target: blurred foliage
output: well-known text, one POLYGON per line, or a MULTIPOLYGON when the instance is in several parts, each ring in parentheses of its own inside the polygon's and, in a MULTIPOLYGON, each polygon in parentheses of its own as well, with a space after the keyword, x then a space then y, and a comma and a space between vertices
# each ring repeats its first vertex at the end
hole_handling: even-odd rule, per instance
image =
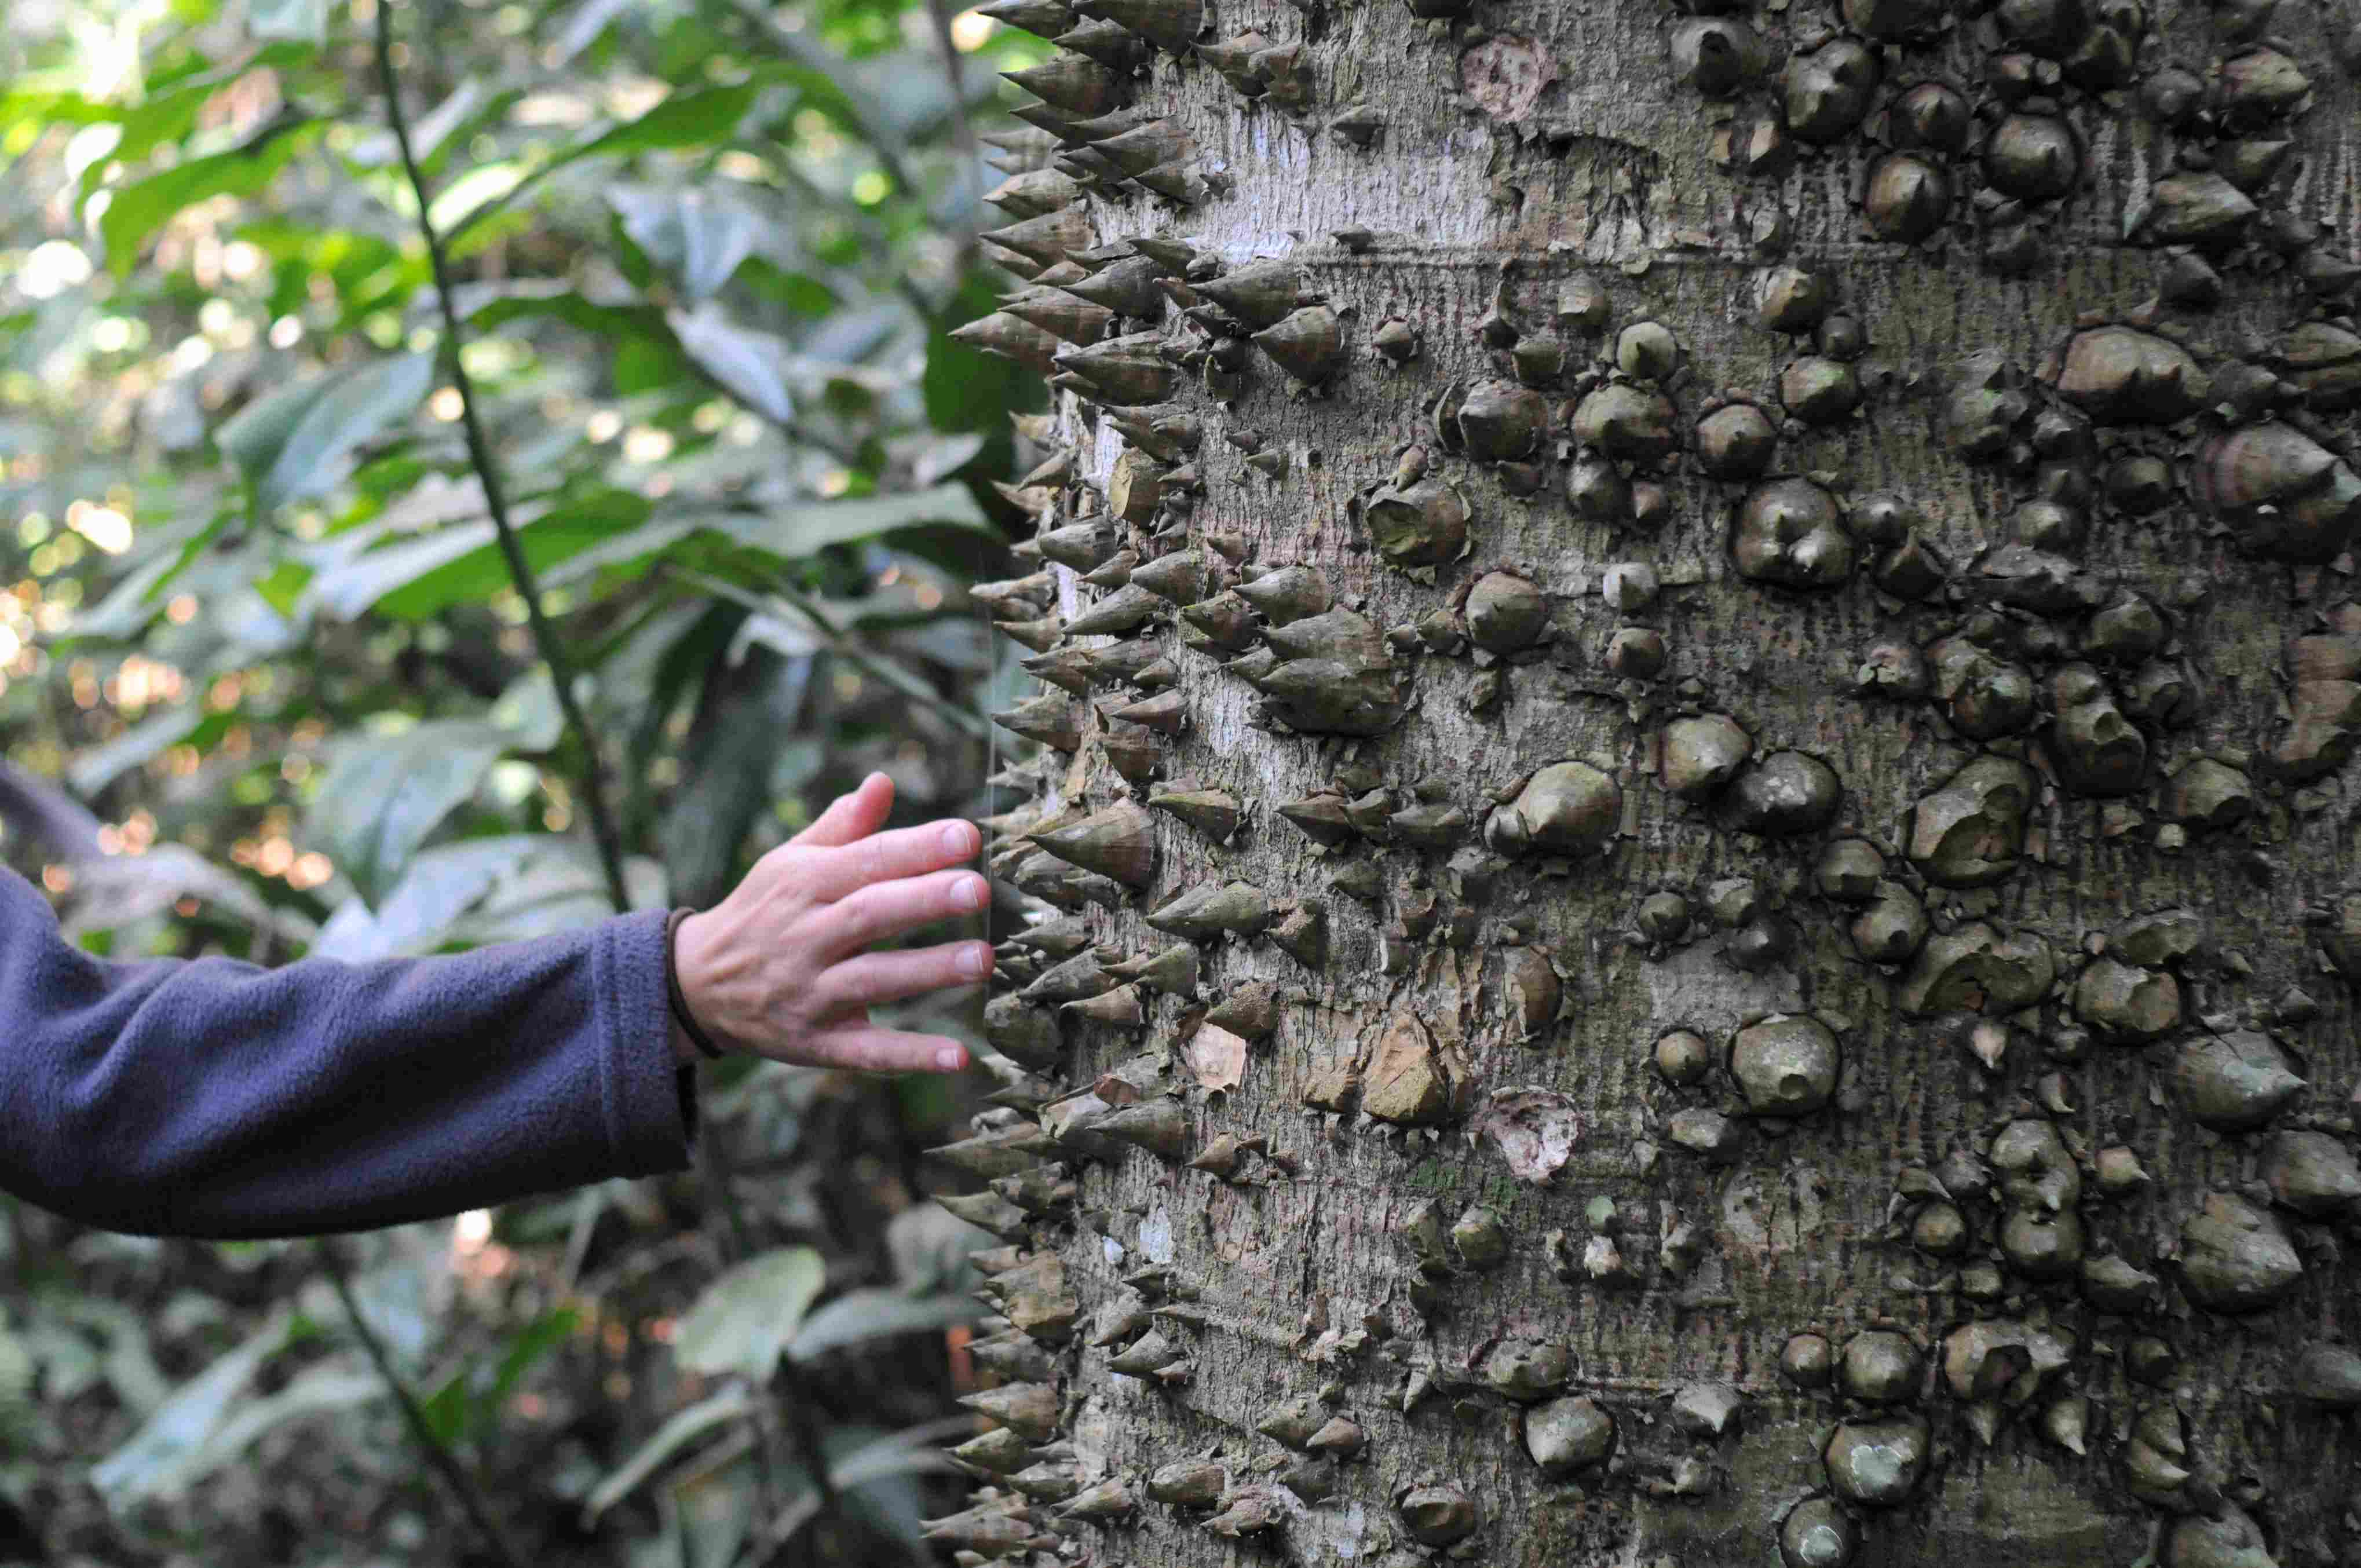
MULTIPOLYGON (((56 791, 49 826, 95 811, 89 838, 8 822, 0 853, 58 896, 70 933, 102 954, 372 959, 528 938, 610 913, 577 795, 594 762, 616 800, 634 904, 705 903, 872 768, 895 777, 901 819, 989 811, 984 713, 1017 685, 961 586, 1007 573, 1001 530, 1011 401, 1030 392, 943 336, 990 307, 997 280, 972 245, 984 175, 965 120, 1037 47, 977 17, 892 0, 409 0, 393 14, 403 97, 452 264, 466 367, 597 747, 566 729, 467 455, 418 208, 397 156, 370 51, 379 0, 11 0, 0 44, 0 748, 56 791)), ((0 1563, 320 1564, 497 1563, 415 1446, 326 1269, 346 1259, 357 1309, 434 1437, 472 1475, 520 1561, 689 1568, 740 1563, 927 1561, 916 1520, 957 1496, 942 1458, 975 1234, 925 1203, 921 1155, 961 1109, 955 1086, 806 1072, 739 1059, 708 1071, 699 1178, 623 1183, 333 1244, 212 1244, 108 1236, 0 1199, 0 1563), (840 1500, 825 1507, 809 1465, 824 1454, 840 1500)), ((913 1005, 896 1023, 968 1033, 964 998, 913 1005)))

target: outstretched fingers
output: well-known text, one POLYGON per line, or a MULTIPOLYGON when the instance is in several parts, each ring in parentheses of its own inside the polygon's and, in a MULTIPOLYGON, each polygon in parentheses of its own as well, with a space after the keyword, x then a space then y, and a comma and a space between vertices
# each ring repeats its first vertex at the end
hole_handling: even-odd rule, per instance
POLYGON ((989 973, 993 959, 991 946, 979 940, 924 948, 873 952, 845 959, 828 970, 818 982, 819 993, 830 1010, 851 1010, 901 1000, 951 987, 977 983, 989 973))
POLYGON ((875 944, 939 921, 972 915, 983 907, 989 888, 981 874, 961 871, 942 871, 924 876, 867 885, 818 913, 821 948, 831 962, 875 944))
POLYGON ((895 1030, 862 1021, 843 1024, 814 1035, 800 1059, 809 1064, 854 1070, 884 1073, 958 1071, 968 1064, 967 1047, 951 1037, 895 1030))
POLYGON ((871 834, 855 842, 826 850, 816 861, 804 884, 809 896, 822 904, 842 900, 874 886, 921 877, 963 864, 976 856, 982 841, 975 825, 961 819, 946 819, 923 826, 871 834))

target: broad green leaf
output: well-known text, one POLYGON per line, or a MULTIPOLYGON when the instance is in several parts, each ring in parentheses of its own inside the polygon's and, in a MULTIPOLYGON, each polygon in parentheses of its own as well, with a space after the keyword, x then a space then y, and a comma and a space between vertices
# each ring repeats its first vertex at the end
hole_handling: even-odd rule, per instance
MULTIPOLYGON (((475 247, 461 242, 461 231, 477 229, 481 217, 500 211, 540 176, 520 160, 499 160, 471 165, 434 195, 428 210, 436 230, 445 236, 448 253, 454 260, 470 252, 475 247)), ((476 244, 482 244, 489 236, 478 232, 471 235, 476 244)))
MULTIPOLYGON (((412 153, 424 165, 446 138, 478 111, 489 95, 485 82, 472 78, 462 82, 442 103, 410 126, 412 153)), ((400 161, 400 145, 390 130, 362 145, 348 155, 352 162, 362 168, 391 167, 400 161)))
POLYGON ((513 732, 515 748, 527 752, 544 751, 556 745, 563 733, 565 718, 551 670, 541 663, 512 683, 495 704, 489 716, 494 722, 513 732))
MULTIPOLYGON (((972 1431, 972 1426, 946 1420, 862 1442, 864 1429, 838 1429, 825 1441, 830 1480, 841 1496, 884 1506, 864 1509, 881 1523, 911 1538, 917 1534, 914 1492, 891 1486, 896 1479, 921 1473, 957 1474, 960 1467, 933 1445, 972 1431)), ((796 1473, 806 1485, 796 1497, 772 1520, 768 1528, 774 1539, 788 1539, 820 1510, 821 1496, 806 1473, 796 1473)))
POLYGON ((825 1265, 815 1248, 794 1245, 762 1254, 735 1266, 711 1282, 690 1310, 678 1321, 673 1346, 676 1360, 686 1370, 716 1376, 737 1374, 759 1387, 767 1383, 785 1345, 794 1338, 810 1305, 825 1284, 825 1265))
POLYGON ((739 542, 787 558, 804 558, 832 545, 854 543, 908 529, 939 525, 997 535, 997 532, 970 490, 959 483, 945 483, 924 490, 813 503, 732 524, 729 531, 739 542))
POLYGON ((165 709, 137 724, 112 740, 80 756, 67 770, 67 780, 76 793, 85 797, 94 795, 122 774, 138 767, 186 738, 206 718, 203 705, 192 702, 165 709))
MULTIPOLYGON (((513 873, 497 882, 482 901, 455 923, 448 934, 452 942, 464 948, 531 939, 581 928, 615 913, 594 847, 585 840, 544 834, 537 838, 535 850, 513 873)), ((666 906, 668 885, 663 866, 650 858, 630 855, 624 864, 627 901, 633 910, 666 906)))
POLYGON ((577 1314, 570 1309, 560 1309, 548 1312, 511 1335, 483 1398, 487 1409, 497 1409, 530 1369, 569 1338, 578 1321, 577 1314))
POLYGON ((109 268, 117 278, 128 277, 145 241, 173 216, 190 205, 217 196, 253 197, 268 187, 306 137, 302 132, 288 130, 266 134, 254 144, 192 159, 129 183, 111 189, 99 225, 109 268))
POLYGON ((273 1429, 293 1420, 350 1409, 388 1396, 387 1383, 374 1373, 323 1364, 305 1368, 279 1391, 240 1406, 176 1471, 177 1485, 183 1488, 240 1460, 254 1442, 273 1429))
POLYGON ((231 1407, 269 1358, 287 1343, 291 1318, 284 1313, 274 1313, 252 1336, 174 1391, 131 1438, 92 1468, 89 1479, 117 1510, 147 1497, 170 1497, 184 1491, 206 1451, 206 1444, 228 1418, 231 1407))
POLYGON ((299 562, 290 560, 280 563, 255 583, 255 593, 282 617, 294 615, 301 602, 303 592, 315 576, 313 569, 299 562))
POLYGON ((787 1354, 797 1363, 812 1361, 831 1351, 882 1337, 914 1332, 938 1330, 953 1324, 976 1321, 985 1310, 970 1298, 943 1294, 911 1296, 895 1289, 872 1287, 856 1289, 819 1309, 806 1320, 788 1346, 787 1354))
POLYGON ((513 875, 548 842, 537 834, 465 839, 418 853, 373 914, 360 899, 349 900, 329 919, 311 950, 313 955, 351 963, 429 954, 445 946, 453 925, 503 879, 513 875))
POLYGON ((810 674, 810 660, 765 656, 747 659, 709 678, 684 763, 685 777, 658 828, 658 843, 685 903, 702 906, 725 895, 737 872, 739 852, 748 834, 772 806, 771 781, 778 750, 795 731, 810 674))
MULTIPOLYGON (((379 1265, 357 1275, 350 1282, 355 1306, 398 1368, 412 1368, 424 1361, 435 1348, 440 1315, 448 1304, 453 1284, 444 1256, 434 1255, 429 1264, 413 1252, 399 1252, 379 1265)), ((313 1317, 327 1321, 335 1312, 333 1294, 312 1309, 313 1317)), ((313 1286, 325 1286, 325 1280, 314 1277, 313 1286)))
POLYGON ((667 317, 676 340, 695 363, 721 388, 757 412, 783 424, 795 418, 795 401, 788 384, 795 356, 785 342, 774 335, 739 326, 709 302, 695 313, 674 311, 667 317))
POLYGON ((620 219, 626 235, 655 263, 678 278, 683 298, 696 304, 718 291, 753 251, 765 220, 724 186, 664 188, 620 187, 608 191, 607 199, 620 219))
MULTIPOLYGON (((906 536, 921 540, 936 530, 997 543, 1001 536, 965 486, 950 482, 920 491, 829 501, 815 501, 769 511, 702 511, 669 516, 635 532, 619 535, 551 573, 550 585, 574 582, 594 571, 624 570, 678 545, 684 564, 724 569, 708 550, 699 555, 693 533, 787 563, 804 561, 830 547, 906 536)), ((787 617, 782 641, 770 643, 789 653, 811 651, 808 639, 793 630, 800 618, 787 617)), ((847 617, 836 629, 855 624, 860 617, 847 617)), ((925 619, 925 613, 912 610, 912 619, 925 619)))
MULTIPOLYGON (((456 604, 484 602, 514 585, 493 523, 489 520, 454 527, 360 554, 322 572, 312 586, 316 604, 342 620, 353 620, 368 609, 411 620, 427 619, 456 604)), ((631 533, 647 521, 652 503, 635 492, 608 488, 571 500, 518 526, 518 542, 529 564, 539 572, 608 540, 631 533)))
MULTIPOLYGON (((127 106, 102 105, 97 119, 117 121, 123 130, 118 141, 82 174, 80 194, 86 199, 104 181, 111 165, 139 163, 164 144, 183 142, 194 131, 203 110, 216 93, 256 71, 281 71, 297 70, 312 57, 313 48, 299 42, 279 41, 236 59, 217 63, 196 50, 184 51, 179 69, 159 60, 148 63, 147 94, 138 104, 127 106)), ((80 122, 75 109, 61 105, 61 115, 80 122)), ((250 137, 245 146, 258 151, 259 144, 250 137)))
POLYGON ((654 522, 604 542, 555 565, 540 580, 545 587, 568 587, 588 578, 599 578, 599 593, 639 576, 656 557, 697 533, 703 524, 692 516, 654 522))
POLYGON ((628 1495, 688 1443, 715 1428, 754 1413, 754 1396, 743 1384, 734 1384, 671 1417, 653 1434, 590 1492, 582 1504, 585 1525, 594 1526, 599 1516, 628 1495))
POLYGON ((726 141, 752 105, 758 88, 752 83, 698 91, 678 90, 636 119, 618 126, 561 155, 561 163, 593 156, 607 156, 714 145, 726 141))
POLYGON ((412 857, 446 815, 471 795, 515 739, 509 731, 482 721, 454 719, 423 723, 395 736, 357 738, 346 742, 324 782, 306 824, 303 842, 326 853, 372 906, 387 896, 412 857))
POLYGON ((327 488, 341 477, 341 464, 358 447, 408 417, 428 390, 434 373, 434 360, 426 355, 406 354, 362 363, 276 392, 241 412, 217 433, 218 443, 257 488, 258 500, 266 511, 327 488))
POLYGON ((180 553, 166 549, 151 555, 115 587, 98 604, 76 615, 71 623, 72 636, 118 640, 132 638, 164 610, 164 602, 157 592, 180 569, 180 553))
POLYGON ((84 863, 77 872, 76 898, 63 925, 70 938, 115 928, 161 916, 184 898, 196 898, 215 916, 228 916, 258 930, 275 932, 283 941, 306 942, 313 935, 312 923, 296 910, 269 904, 242 879, 180 844, 161 842, 142 855, 110 857, 84 863))
POLYGON ((446 1448, 456 1444, 463 1438, 470 1418, 467 1382, 472 1368, 464 1366, 445 1379, 420 1404, 424 1423, 435 1442, 446 1448))
MULTIPOLYGON (((445 227, 445 238, 456 252, 472 231, 527 189, 559 170, 588 158, 720 145, 727 140, 752 104, 760 85, 752 83, 698 91, 677 90, 642 115, 572 146, 508 185, 467 207, 464 215, 455 215, 445 227)), ((448 189, 437 200, 438 208, 451 194, 448 189)))
POLYGON ((483 1357, 473 1359, 443 1382, 423 1404, 427 1420, 438 1441, 449 1446, 472 1433, 482 1434, 494 1428, 501 1404, 532 1367, 567 1338, 578 1321, 577 1314, 567 1308, 544 1314, 511 1332, 497 1361, 488 1366, 483 1357))
POLYGON ((171 1387, 153 1358, 149 1343, 154 1325, 149 1319, 123 1303, 100 1297, 55 1290, 41 1298, 44 1310, 62 1320, 94 1332, 105 1341, 105 1350, 96 1362, 112 1391, 130 1412, 143 1416, 154 1414, 170 1396, 171 1387))
POLYGON ((1032 405, 1038 381, 1031 370, 951 340, 947 334, 952 329, 996 310, 999 302, 991 286, 972 272, 935 320, 926 344, 927 361, 921 382, 927 422, 937 432, 971 431, 983 434, 986 444, 981 465, 990 471, 1007 471, 1015 460, 1007 412, 1032 405))
POLYGON ((663 329, 662 311, 633 300, 595 300, 559 280, 524 280, 494 283, 462 285, 454 291, 463 319, 480 331, 490 332, 520 320, 551 316, 584 333, 609 337, 647 334, 663 329))
POLYGON ((681 1480, 668 1494, 675 1508, 675 1536, 681 1545, 684 1568, 729 1568, 738 1561, 767 1488, 752 1459, 741 1456, 724 1464, 718 1463, 681 1480))

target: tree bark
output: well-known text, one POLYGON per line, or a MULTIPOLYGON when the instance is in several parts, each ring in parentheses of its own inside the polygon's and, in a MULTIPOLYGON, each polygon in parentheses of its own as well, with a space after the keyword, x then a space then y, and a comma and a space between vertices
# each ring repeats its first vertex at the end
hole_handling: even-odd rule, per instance
POLYGON ((1043 747, 994 859, 1042 917, 1008 941, 990 1019, 1005 1105, 945 1157, 988 1184, 949 1205, 1003 1236, 995 1252, 974 1508, 936 1529, 959 1552, 1105 1563, 1872 1564, 2361 1564, 2355 1480, 2355 1006, 2361 948, 2344 770, 2361 703, 2361 610, 2349 597, 2361 347, 2350 313, 2361 233, 2354 19, 2313 7, 2009 0, 1982 14, 1906 0, 1740 9, 1448 0, 1199 9, 1192 0, 1004 0, 989 11, 1083 49, 1019 79, 1047 104, 1002 144, 1017 296, 961 335, 1052 373, 1053 414, 1022 422, 1044 466, 1011 493, 1039 519, 1042 575, 980 591, 1052 685, 1002 722, 1043 747))

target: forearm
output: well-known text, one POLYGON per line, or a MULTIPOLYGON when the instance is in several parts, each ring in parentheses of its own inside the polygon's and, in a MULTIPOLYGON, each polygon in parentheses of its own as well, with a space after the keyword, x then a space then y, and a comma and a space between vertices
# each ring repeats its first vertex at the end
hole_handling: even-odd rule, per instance
POLYGON ((61 942, 38 896, 14 876, 0 876, 0 1014, 11 1021, 0 1046, 0 1187, 88 1222, 130 1231, 223 1236, 290 1234, 397 1223, 602 1179, 683 1168, 695 1112, 679 1081, 676 1030, 664 998, 662 916, 624 916, 569 936, 453 957, 364 965, 309 961, 269 971, 228 961, 103 965, 61 942))

